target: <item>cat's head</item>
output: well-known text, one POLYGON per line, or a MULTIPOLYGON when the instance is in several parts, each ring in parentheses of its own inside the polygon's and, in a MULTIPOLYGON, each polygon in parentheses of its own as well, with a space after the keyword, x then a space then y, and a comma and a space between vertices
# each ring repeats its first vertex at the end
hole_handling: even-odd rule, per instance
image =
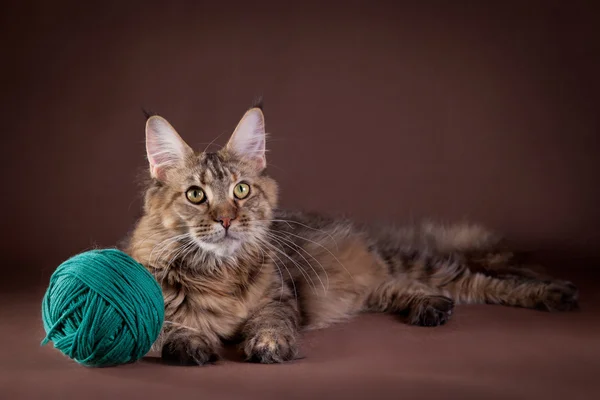
POLYGON ((261 245, 277 202, 277 184, 264 173, 266 167, 265 146, 265 123, 262 107, 253 107, 247 111, 237 125, 226 146, 216 153, 196 152, 185 142, 167 120, 159 116, 149 116, 146 125, 146 147, 152 181, 146 193, 145 208, 146 214, 174 237, 184 238, 201 249, 218 257, 229 257, 245 245, 261 245))

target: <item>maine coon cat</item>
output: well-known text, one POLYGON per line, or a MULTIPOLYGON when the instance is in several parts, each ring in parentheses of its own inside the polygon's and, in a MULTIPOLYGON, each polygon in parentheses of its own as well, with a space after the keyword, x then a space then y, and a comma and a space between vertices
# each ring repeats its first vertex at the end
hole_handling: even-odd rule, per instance
POLYGON ((456 303, 490 303, 552 311, 568 311, 577 307, 578 292, 574 284, 544 276, 519 264, 497 235, 477 225, 442 226, 431 224, 395 229, 357 224, 352 221, 309 213, 283 211, 277 208, 277 183, 265 173, 265 124, 262 106, 256 105, 245 113, 225 147, 216 153, 194 152, 167 121, 159 116, 148 116, 146 127, 146 145, 150 171, 145 197, 144 212, 129 240, 127 251, 152 272, 162 286, 166 312, 163 333, 157 343, 165 359, 179 363, 203 364, 216 359, 223 340, 240 338, 247 359, 263 363, 277 363, 292 359, 297 355, 299 332, 303 329, 321 328, 365 311, 397 313, 410 325, 435 326, 448 322, 456 303))

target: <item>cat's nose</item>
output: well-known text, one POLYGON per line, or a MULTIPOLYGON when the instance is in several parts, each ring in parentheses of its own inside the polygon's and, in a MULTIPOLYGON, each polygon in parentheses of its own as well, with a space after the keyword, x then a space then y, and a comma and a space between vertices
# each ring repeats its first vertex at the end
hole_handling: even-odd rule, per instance
POLYGON ((232 218, 230 217, 218 217, 218 220, 221 224, 226 230, 230 227, 232 218))

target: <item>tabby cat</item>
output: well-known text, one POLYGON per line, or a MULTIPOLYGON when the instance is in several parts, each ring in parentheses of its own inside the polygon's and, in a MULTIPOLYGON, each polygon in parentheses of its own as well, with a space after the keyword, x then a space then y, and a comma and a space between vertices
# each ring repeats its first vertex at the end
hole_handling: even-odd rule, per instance
POLYGON ((366 311, 396 313, 410 325, 437 326, 447 322, 456 303, 490 303, 552 311, 567 311, 577 308, 578 290, 573 284, 544 276, 518 263, 499 237, 479 226, 467 224, 450 226, 426 224, 398 229, 363 225, 344 219, 309 213, 283 211, 277 208, 278 190, 276 182, 265 173, 265 124, 262 106, 258 103, 245 113, 225 147, 216 153, 193 151, 166 120, 157 115, 149 115, 146 124, 146 146, 150 172, 145 195, 144 212, 128 241, 127 252, 152 272, 162 286, 165 304, 165 326, 156 346, 166 361, 184 364, 204 364, 217 359, 223 341, 239 339, 248 360, 263 363, 280 363, 297 357, 299 332, 303 329, 321 328, 366 311))

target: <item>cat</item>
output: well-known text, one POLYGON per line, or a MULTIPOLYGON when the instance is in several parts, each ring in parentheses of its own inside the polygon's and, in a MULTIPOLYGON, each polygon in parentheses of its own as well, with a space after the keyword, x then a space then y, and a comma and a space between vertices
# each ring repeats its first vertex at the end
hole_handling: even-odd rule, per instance
POLYGON ((196 152, 186 144, 169 122, 159 115, 146 115, 146 146, 149 169, 142 216, 129 237, 126 251, 154 274, 164 293, 165 321, 162 334, 155 344, 163 359, 171 363, 200 365, 218 360, 223 341, 240 339, 246 360, 263 363, 280 363, 297 358, 299 334, 302 330, 322 328, 364 312, 395 313, 411 325, 438 326, 448 322, 456 303, 487 303, 554 311, 566 311, 578 308, 578 290, 572 283, 551 278, 522 265, 498 235, 476 224, 439 225, 428 223, 396 229, 355 223, 347 219, 278 209, 278 185, 266 172, 265 122, 262 104, 254 104, 242 117, 225 147, 217 152, 196 152))

